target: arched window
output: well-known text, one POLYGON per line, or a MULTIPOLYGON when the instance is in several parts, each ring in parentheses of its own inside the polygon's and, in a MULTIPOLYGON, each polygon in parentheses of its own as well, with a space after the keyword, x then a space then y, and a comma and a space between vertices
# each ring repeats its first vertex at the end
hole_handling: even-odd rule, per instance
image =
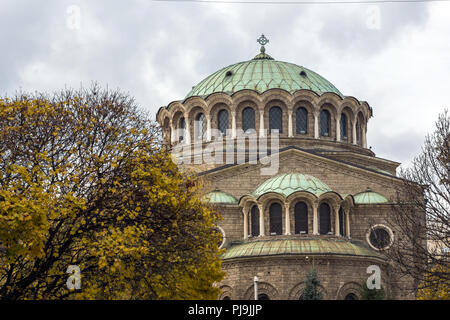
POLYGON ((224 296, 222 300, 230 300, 232 299, 228 296, 225 296, 225 298, 224 296))
POLYGON ((282 206, 278 203, 272 203, 269 209, 270 230, 270 234, 273 235, 281 235, 282 233, 282 206))
POLYGON ((328 204, 326 203, 322 203, 319 208, 320 216, 320 234, 323 235, 327 234, 332 231, 331 230, 330 208, 328 204))
POLYGON ((301 107, 296 110, 296 133, 299 134, 306 134, 307 132, 307 124, 308 114, 307 110, 303 107, 301 107))
POLYGON ((328 110, 322 109, 320 112, 320 135, 323 136, 330 136, 330 134, 331 128, 330 130, 331 119, 330 114, 328 110))
POLYGON ((224 135, 226 134, 226 130, 228 129, 229 122, 228 111, 224 109, 223 109, 219 111, 218 116, 218 129, 221 134, 224 135))
POLYGON ((294 208, 295 232, 295 234, 309 233, 308 232, 308 210, 307 205, 303 202, 297 202, 294 208))
POLYGON ((341 140, 347 140, 347 118, 345 114, 343 113, 341 114, 340 123, 340 132, 341 140))
POLYGON ((350 293, 346 295, 344 299, 345 300, 358 300, 358 298, 354 293, 350 293))
POLYGON ((257 206, 255 205, 254 205, 251 210, 251 235, 254 236, 259 236, 260 234, 259 215, 259 210, 257 206))
POLYGON ((342 236, 346 235, 345 234, 345 224, 344 213, 341 207, 339 210, 339 234, 342 236))
POLYGON ((258 296, 258 300, 270 300, 269 296, 266 294, 259 294, 258 296))
POLYGON ((179 142, 183 141, 184 137, 185 123, 185 118, 183 117, 181 117, 179 121, 179 130, 178 132, 179 136, 178 138, 179 142))
POLYGON ((242 128, 245 134, 248 130, 256 130, 255 123, 255 113, 254 109, 250 107, 246 107, 242 112, 242 128))
POLYGON ((206 139, 206 118, 204 114, 202 113, 200 113, 196 116, 195 121, 196 119, 196 124, 195 129, 196 127, 196 132, 195 137, 196 135, 197 140, 202 140, 206 139))
POLYGON ((280 107, 274 106, 276 107, 272 107, 269 111, 269 131, 272 132, 272 130, 278 130, 279 133, 282 133, 282 111, 280 107))

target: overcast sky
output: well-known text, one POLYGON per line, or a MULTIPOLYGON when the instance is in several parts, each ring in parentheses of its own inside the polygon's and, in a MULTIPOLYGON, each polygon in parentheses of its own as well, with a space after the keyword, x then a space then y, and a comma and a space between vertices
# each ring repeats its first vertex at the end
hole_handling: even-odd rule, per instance
POLYGON ((392 4, 271 5, 255 4, 227 4, 164 2, 146 0, 124 1, 49 1, 0 0, 0 95, 12 95, 17 90, 50 92, 66 87, 89 86, 92 81, 97 81, 103 86, 118 88, 134 96, 138 104, 155 116, 159 107, 184 98, 193 86, 210 74, 225 66, 252 58, 260 51, 256 40, 263 32, 270 41, 265 51, 278 60, 291 62, 313 70, 332 82, 342 93, 368 102, 375 112, 368 125, 368 144, 378 156, 407 164, 419 152, 425 135, 433 130, 437 115, 450 105, 450 2, 392 4))

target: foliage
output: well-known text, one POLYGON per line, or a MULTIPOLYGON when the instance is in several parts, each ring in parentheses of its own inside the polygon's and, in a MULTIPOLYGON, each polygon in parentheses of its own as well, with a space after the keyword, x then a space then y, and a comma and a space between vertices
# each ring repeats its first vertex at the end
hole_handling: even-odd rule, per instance
POLYGON ((103 90, 94 84, 90 89, 66 90, 50 96, 42 94, 18 94, 13 98, 0 101, 0 298, 7 299, 212 299, 216 298, 220 290, 212 285, 223 278, 220 264, 217 233, 211 231, 219 215, 200 201, 200 182, 181 173, 168 152, 160 147, 159 128, 138 108, 130 97, 118 91, 103 90), (67 290, 68 265, 78 265, 81 270, 81 290, 67 290))
POLYGON ((315 269, 312 269, 307 273, 305 281, 305 286, 303 289, 301 299, 304 300, 321 300, 323 299, 323 295, 321 291, 320 284, 321 286, 319 279, 318 281, 317 273, 315 269))
MULTIPOLYGON (((426 283, 433 283, 433 286, 425 285, 418 292, 417 300, 450 300, 450 282, 437 279, 438 281, 435 279, 425 279, 426 283)), ((448 273, 450 270, 438 270, 444 268, 439 265, 433 272, 428 274, 427 277, 437 277, 436 273, 440 272, 444 272, 448 273)))
POLYGON ((386 294, 382 286, 380 289, 369 289, 367 286, 367 281, 365 280, 361 283, 359 295, 360 296, 360 300, 381 300, 385 299, 386 294))

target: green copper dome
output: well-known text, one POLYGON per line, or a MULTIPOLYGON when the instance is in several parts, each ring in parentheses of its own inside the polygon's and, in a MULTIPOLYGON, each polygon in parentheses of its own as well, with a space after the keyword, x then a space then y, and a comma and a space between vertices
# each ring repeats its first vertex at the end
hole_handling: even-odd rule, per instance
POLYGON ((354 196, 354 200, 355 204, 375 204, 386 203, 389 201, 384 196, 378 193, 374 192, 368 188, 365 192, 363 192, 359 193, 354 196))
POLYGON ((254 90, 261 93, 273 88, 280 88, 292 93, 298 90, 305 89, 312 90, 320 95, 326 92, 332 92, 342 96, 341 92, 332 84, 320 75, 308 69, 298 65, 286 62, 275 60, 263 51, 254 58, 254 59, 234 64, 219 70, 206 78, 198 84, 192 88, 186 97, 197 96, 205 96, 217 92, 223 92, 229 94, 245 89, 254 90))
POLYGON ((203 196, 202 200, 203 200, 210 203, 234 204, 237 204, 237 201, 233 196, 221 191, 215 190, 217 191, 210 192, 203 196))
POLYGON ((303 174, 295 173, 289 174, 281 174, 267 180, 260 185, 252 194, 257 198, 264 194, 269 192, 273 192, 281 194, 287 197, 291 194, 298 191, 306 191, 318 196, 326 192, 332 191, 327 185, 318 179, 312 176, 303 174))
POLYGON ((312 239, 308 238, 302 239, 280 239, 255 241, 234 245, 229 248, 220 256, 224 260, 237 258, 258 257, 263 256, 286 255, 312 255, 317 254, 357 256, 381 258, 381 255, 376 252, 361 241, 356 241, 325 239, 312 239))

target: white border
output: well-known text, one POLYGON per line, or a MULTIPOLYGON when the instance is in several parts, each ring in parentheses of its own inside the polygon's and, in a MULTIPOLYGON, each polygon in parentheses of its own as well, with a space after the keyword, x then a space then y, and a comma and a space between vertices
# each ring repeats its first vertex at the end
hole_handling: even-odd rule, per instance
POLYGON ((370 227, 366 234, 366 240, 370 247, 377 251, 383 251, 389 249, 392 245, 394 241, 394 235, 390 227, 387 226, 382 224, 377 224, 371 227, 370 227), (378 228, 382 228, 385 229, 388 233, 390 237, 390 243, 386 246, 382 248, 376 248, 375 245, 374 247, 370 241, 370 235, 373 230, 378 228))
POLYGON ((218 226, 213 227, 217 229, 221 232, 222 236, 222 242, 219 247, 219 249, 222 249, 226 241, 225 231, 224 231, 222 227, 218 226))

